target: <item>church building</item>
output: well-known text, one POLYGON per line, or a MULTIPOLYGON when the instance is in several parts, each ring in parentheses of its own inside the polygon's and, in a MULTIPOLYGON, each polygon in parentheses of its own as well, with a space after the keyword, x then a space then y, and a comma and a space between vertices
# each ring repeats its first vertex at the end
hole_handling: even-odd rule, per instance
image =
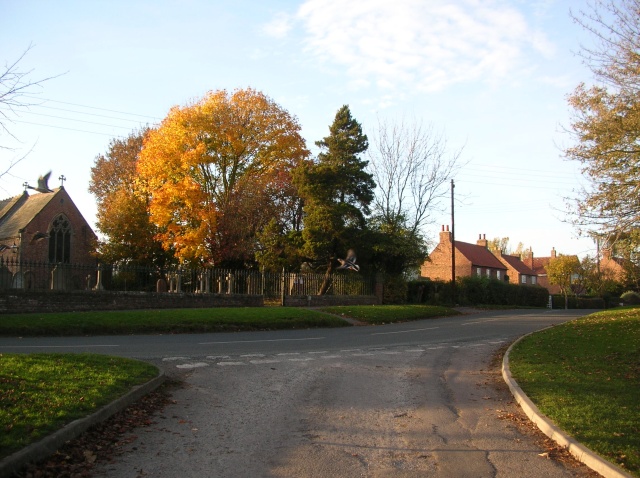
POLYGON ((97 236, 82 215, 63 186, 53 190, 49 189, 46 183, 50 173, 40 179, 37 188, 25 185, 25 191, 21 195, 0 201, 0 288, 12 287, 16 288, 75 289, 86 288, 87 271, 95 268, 96 260, 93 255, 96 246, 97 236), (35 194, 28 194, 27 188, 37 190, 35 194), (53 272, 57 267, 58 280, 53 272))

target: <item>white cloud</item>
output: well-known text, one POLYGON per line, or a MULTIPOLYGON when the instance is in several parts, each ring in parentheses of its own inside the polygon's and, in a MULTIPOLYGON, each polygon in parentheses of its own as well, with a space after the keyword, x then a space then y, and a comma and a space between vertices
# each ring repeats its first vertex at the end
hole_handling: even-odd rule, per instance
POLYGON ((284 13, 278 13, 271 21, 263 26, 263 31, 269 36, 277 38, 284 38, 292 28, 292 19, 288 14, 284 13))
POLYGON ((547 56, 553 54, 553 46, 544 35, 530 26, 521 12, 503 1, 477 0, 460 0, 444 2, 437 0, 354 0, 347 2, 340 0, 307 0, 297 11, 296 18, 304 28, 306 52, 319 62, 341 65, 354 83, 371 83, 384 90, 402 89, 410 85, 424 91, 437 91, 457 83, 483 81, 493 83, 516 76, 531 67, 531 60, 526 57, 533 52, 547 56))

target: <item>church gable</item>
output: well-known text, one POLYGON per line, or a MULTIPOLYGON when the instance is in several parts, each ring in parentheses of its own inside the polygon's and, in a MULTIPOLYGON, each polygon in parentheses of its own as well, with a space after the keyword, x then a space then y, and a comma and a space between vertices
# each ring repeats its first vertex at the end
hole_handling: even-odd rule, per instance
POLYGON ((38 262, 88 264, 95 263, 92 253, 95 247, 96 235, 73 202, 64 187, 52 191, 29 195, 25 192, 11 207, 5 206, 5 214, 0 217, 0 242, 7 248, 18 249, 18 259, 38 262))

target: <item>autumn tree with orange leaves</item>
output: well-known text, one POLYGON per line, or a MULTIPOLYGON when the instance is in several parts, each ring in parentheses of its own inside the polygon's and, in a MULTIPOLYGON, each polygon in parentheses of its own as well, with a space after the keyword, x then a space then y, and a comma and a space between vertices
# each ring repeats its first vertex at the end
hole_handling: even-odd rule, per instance
POLYGON ((180 260, 187 263, 210 264, 226 267, 244 266, 253 261, 257 245, 257 234, 274 218, 285 218, 291 214, 289 196, 296 196, 291 183, 291 172, 308 154, 297 119, 264 94, 252 89, 239 89, 230 93, 225 90, 210 92, 198 101, 183 107, 173 107, 157 129, 150 131, 146 139, 137 164, 138 178, 150 195, 149 210, 151 219, 161 232, 157 236, 166 249, 172 249, 180 260))
POLYGON ((104 238, 98 245, 99 260, 111 263, 124 262, 137 265, 162 267, 171 260, 171 255, 156 238, 158 228, 151 222, 148 210, 149 196, 145 191, 137 177, 137 162, 145 137, 149 132, 148 127, 138 131, 132 132, 128 137, 113 139, 110 143, 106 154, 97 156, 91 169, 91 177, 88 190, 97 198, 97 226, 104 238))

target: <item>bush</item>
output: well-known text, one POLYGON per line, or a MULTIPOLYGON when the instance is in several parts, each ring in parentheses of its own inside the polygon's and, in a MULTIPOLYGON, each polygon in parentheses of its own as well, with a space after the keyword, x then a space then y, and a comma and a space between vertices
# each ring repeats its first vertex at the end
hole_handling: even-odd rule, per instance
POLYGON ((401 304, 407 302, 408 290, 407 280, 401 275, 387 275, 384 280, 383 299, 383 304, 401 304))
MULTIPOLYGON (((549 294, 545 288, 538 286, 523 286, 485 278, 473 277, 459 278, 456 284, 456 303, 462 305, 496 305, 547 307, 549 294)), ((427 280, 409 281, 407 300, 411 303, 427 303, 435 305, 446 304, 452 304, 453 291, 450 282, 427 280)))
MULTIPOLYGON (((606 309, 606 302, 604 298, 598 297, 583 297, 569 296, 567 301, 569 309, 606 309)), ((565 309, 565 297, 561 294, 555 294, 552 296, 553 300, 553 309, 565 309)))
POLYGON ((640 304, 640 296, 637 292, 631 291, 627 291, 620 296, 620 300, 625 304, 632 305, 636 305, 640 304))
POLYGON ((576 308, 581 309, 605 309, 606 307, 605 299, 600 297, 578 297, 576 303, 576 308))
POLYGON ((407 301, 411 303, 437 305, 451 304, 452 290, 450 282, 440 281, 433 281, 429 279, 421 279, 407 282, 407 301))

